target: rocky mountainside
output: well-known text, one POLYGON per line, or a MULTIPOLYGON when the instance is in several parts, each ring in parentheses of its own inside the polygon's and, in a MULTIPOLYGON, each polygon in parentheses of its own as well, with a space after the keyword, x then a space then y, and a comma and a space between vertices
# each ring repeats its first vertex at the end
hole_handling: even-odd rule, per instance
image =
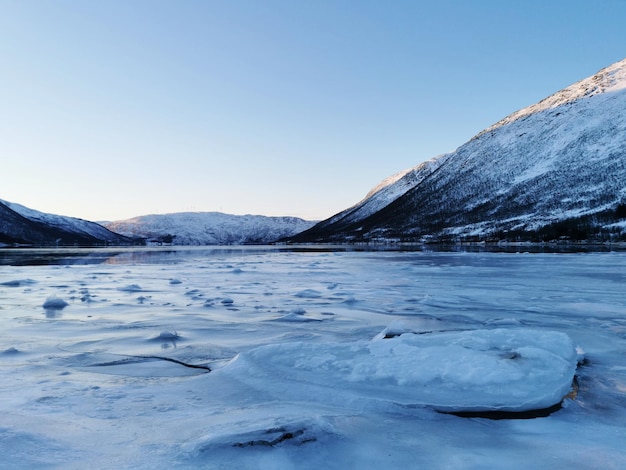
POLYGON ((150 242, 163 243, 172 243, 176 245, 209 245, 240 244, 261 244, 273 242, 284 237, 288 237, 311 227, 315 223, 294 217, 269 217, 257 215, 247 215, 241 216, 212 212, 188 212, 158 215, 146 215, 126 220, 102 223, 109 229, 130 237, 138 237, 146 239, 150 242))
POLYGON ((440 156, 383 182, 358 204, 292 238, 292 242, 314 242, 439 241, 591 239, 600 240, 626 239, 626 60, 622 60, 550 96, 536 104, 516 112, 483 131, 452 153, 440 156))
POLYGON ((81 219, 44 213, 30 209, 18 204, 0 200, 0 245, 68 246, 130 245, 135 241, 112 232, 99 224, 81 219))

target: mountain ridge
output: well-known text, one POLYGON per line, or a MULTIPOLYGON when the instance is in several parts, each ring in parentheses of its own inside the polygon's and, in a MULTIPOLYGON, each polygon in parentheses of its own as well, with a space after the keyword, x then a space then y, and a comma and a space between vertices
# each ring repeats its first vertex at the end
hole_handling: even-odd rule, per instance
POLYGON ((577 100, 599 94, 622 90, 626 87, 626 59, 624 59, 602 69, 592 76, 578 81, 559 91, 548 96, 537 103, 521 109, 507 116, 478 134, 477 137, 496 128, 522 118, 530 114, 570 103, 577 100))
POLYGON ((26 207, 19 204, 6 201, 0 199, 0 245, 53 246, 91 246, 114 245, 128 245, 135 244, 134 240, 115 233, 96 223, 77 218, 44 213, 26 207))
POLYGON ((139 237, 158 243, 165 241, 178 245, 213 245, 236 244, 262 244, 274 242, 282 238, 291 236, 312 226, 315 222, 305 220, 295 217, 275 217, 259 215, 234 215, 217 212, 180 212, 168 214, 151 214, 118 221, 107 222, 103 224, 111 230, 132 237, 139 237))
POLYGON ((489 240, 527 240, 538 241, 548 238, 569 239, 622 237, 626 229, 622 215, 626 207, 626 141, 626 58, 532 105, 515 112, 482 131, 454 151, 436 158, 432 171, 427 171, 398 197, 382 201, 377 191, 353 207, 365 207, 373 200, 386 203, 378 211, 356 214, 352 208, 335 215, 291 239, 292 242, 335 242, 489 240))
POLYGON ((35 210, 19 204, 0 199, 0 246, 119 246, 151 243, 185 245, 264 244, 273 242, 311 227, 315 222, 293 217, 274 217, 258 215, 233 215, 216 212, 183 212, 168 214, 152 214, 119 221, 98 223, 77 218, 46 213, 35 210))

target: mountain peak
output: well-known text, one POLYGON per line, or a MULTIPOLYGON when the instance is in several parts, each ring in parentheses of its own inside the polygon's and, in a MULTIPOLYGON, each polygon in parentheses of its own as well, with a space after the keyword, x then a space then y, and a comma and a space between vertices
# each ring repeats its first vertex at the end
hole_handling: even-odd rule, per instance
POLYGON ((551 95, 537 103, 517 111, 513 113, 481 132, 480 135, 518 120, 532 114, 565 105, 584 98, 588 98, 600 94, 618 91, 626 88, 626 58, 602 69, 592 76, 579 81, 551 95))

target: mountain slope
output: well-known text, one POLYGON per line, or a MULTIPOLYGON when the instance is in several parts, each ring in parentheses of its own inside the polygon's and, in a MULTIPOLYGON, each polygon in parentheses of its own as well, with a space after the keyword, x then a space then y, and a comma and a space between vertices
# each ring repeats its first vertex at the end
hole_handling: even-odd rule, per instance
POLYGON ((255 215, 238 216, 214 212, 187 212, 170 214, 141 216, 126 220, 102 223, 109 229, 130 237, 138 237, 163 241, 173 239, 173 243, 177 245, 255 244, 260 244, 273 242, 281 238, 288 237, 311 227, 315 223, 294 217, 270 217, 255 215))
MULTIPOLYGON (((431 164, 434 170, 421 172, 408 189, 375 212, 353 214, 350 208, 291 239, 298 242, 359 241, 394 240, 416 241, 428 239, 443 240, 525 239, 605 237, 626 232, 626 59, 529 107, 516 112, 483 131, 452 153, 439 157, 431 164)), ((373 194, 357 205, 365 208, 377 195, 373 194)))
POLYGON ((0 243, 7 244, 21 244, 43 246, 68 246, 127 245, 134 242, 130 239, 112 232, 98 224, 81 219, 44 213, 30 209, 21 205, 6 201, 0 200, 0 243))
POLYGON ((344 224, 361 220, 377 212, 405 194, 415 186, 428 177, 440 167, 445 160, 447 155, 443 155, 439 157, 420 164, 417 166, 392 175, 384 180, 371 190, 368 193, 365 198, 355 205, 333 216, 320 224, 344 224))

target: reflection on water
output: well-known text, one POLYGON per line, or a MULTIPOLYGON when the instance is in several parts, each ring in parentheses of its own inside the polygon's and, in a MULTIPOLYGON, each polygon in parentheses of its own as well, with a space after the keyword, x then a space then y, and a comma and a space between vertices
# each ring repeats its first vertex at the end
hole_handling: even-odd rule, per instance
POLYGON ((166 249, 153 248, 149 249, 124 248, 118 249, 109 249, 105 248, 97 249, 79 249, 10 249, 0 250, 0 265, 22 266, 51 265, 78 265, 101 264, 134 264, 157 263, 167 264, 169 258, 173 263, 177 251, 170 248, 166 249))
POLYGON ((46 318, 51 319, 57 319, 61 317, 62 315, 61 310, 57 309, 53 309, 47 308, 45 309, 44 310, 44 314, 46 318))
MULTIPOLYGON (((52 249, 18 248, 0 249, 0 265, 23 266, 111 264, 116 265, 149 264, 171 264, 180 262, 191 257, 206 257, 264 253, 270 250, 278 250, 278 247, 268 246, 218 246, 186 247, 175 247, 83 248, 70 249, 66 248, 52 249)), ((329 251, 328 247, 322 251, 329 251)))
MULTIPOLYGON (((150 264, 169 264, 178 263, 191 257, 205 257, 254 254, 265 253, 272 250, 277 251, 300 251, 296 248, 269 246, 249 246, 242 246, 162 247, 96 248, 80 248, 72 249, 66 248, 52 249, 16 248, 0 249, 0 265, 24 266, 110 264, 115 265, 150 264)), ((319 247, 314 250, 327 251, 334 251, 333 247, 319 247)))
POLYGON ((78 249, 74 250, 62 249, 20 249, 8 249, 0 250, 0 265, 23 266, 34 266, 84 264, 98 264, 104 262, 111 257, 118 253, 104 249, 98 250, 88 249, 78 249))
POLYGON ((356 251, 373 252, 384 251, 407 252, 462 252, 557 253, 596 252, 623 251, 626 247, 621 245, 532 245, 510 246, 485 245, 321 245, 262 245, 206 246, 186 247, 188 246, 108 248, 60 248, 56 249, 24 248, 12 248, 0 249, 0 265, 18 266, 57 265, 120 264, 171 264, 180 262, 190 257, 207 257, 266 253, 271 251, 282 252, 335 252, 356 251))

